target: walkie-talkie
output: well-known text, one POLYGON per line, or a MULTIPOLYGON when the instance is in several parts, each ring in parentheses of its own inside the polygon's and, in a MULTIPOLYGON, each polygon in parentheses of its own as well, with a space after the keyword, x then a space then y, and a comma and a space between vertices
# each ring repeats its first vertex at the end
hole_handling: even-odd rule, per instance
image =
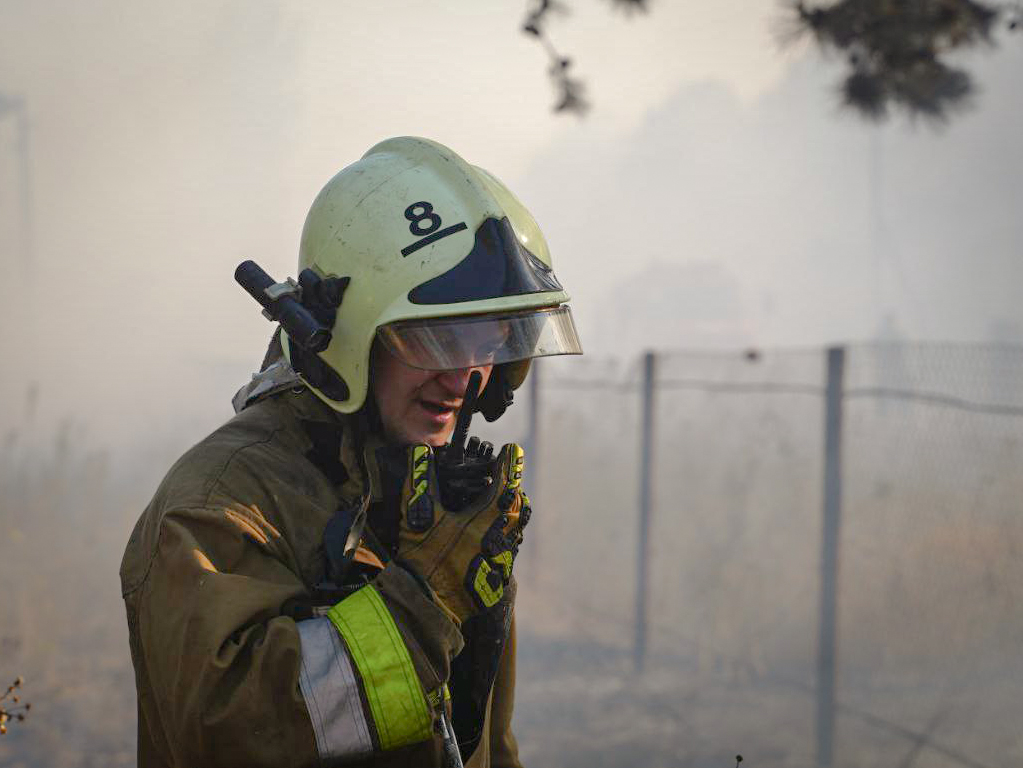
MULTIPOLYGON (((479 394, 482 377, 479 371, 473 371, 469 378, 450 443, 437 451, 437 470, 441 488, 441 500, 446 509, 459 512, 481 490, 486 487, 481 470, 485 469, 478 458, 479 439, 473 438, 472 448, 467 455, 466 441, 470 424, 479 394)), ((442 705, 439 725, 444 746, 443 755, 445 768, 464 768, 455 732, 451 721, 442 705)))
POLYGON ((467 439, 470 424, 477 403, 482 377, 479 371, 473 371, 470 375, 450 443, 437 450, 437 469, 442 503, 446 509, 457 512, 463 509, 492 483, 493 446, 474 437, 467 439))
POLYGON ((479 371, 474 370, 470 375, 466 390, 464 394, 451 441, 445 452, 446 457, 450 454, 447 460, 457 463, 463 462, 465 458, 465 446, 469 427, 478 397, 482 377, 479 371))

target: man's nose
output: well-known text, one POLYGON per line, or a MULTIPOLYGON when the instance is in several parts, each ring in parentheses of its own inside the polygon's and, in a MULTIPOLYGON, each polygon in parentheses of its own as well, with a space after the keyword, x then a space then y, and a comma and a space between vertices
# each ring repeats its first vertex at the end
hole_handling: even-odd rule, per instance
POLYGON ((437 379, 444 389, 453 397, 460 397, 464 395, 473 368, 462 368, 460 369, 454 369, 441 372, 437 379))

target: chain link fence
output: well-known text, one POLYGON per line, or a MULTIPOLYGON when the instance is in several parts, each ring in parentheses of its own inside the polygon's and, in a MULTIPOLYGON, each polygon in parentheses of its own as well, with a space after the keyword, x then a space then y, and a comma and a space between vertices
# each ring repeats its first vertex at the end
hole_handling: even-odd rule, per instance
POLYGON ((1001 766, 1023 762, 1023 661, 1018 653, 1023 636, 1023 515, 1023 349, 940 345, 859 345, 830 352, 843 360, 836 382, 825 350, 735 353, 660 353, 631 365, 575 360, 543 361, 538 367, 532 476, 538 508, 521 569, 523 652, 518 715, 522 740, 542 763, 565 765, 733 765, 737 752, 756 766, 879 765, 1001 766), (838 422, 826 424, 829 391, 838 422), (644 408, 653 415, 644 431, 644 408))
MULTIPOLYGON (((844 348, 841 380, 829 382, 826 349, 723 353, 662 353, 621 362, 570 358, 540 361, 517 405, 499 423, 472 425, 491 440, 520 439, 527 444, 527 477, 535 511, 518 564, 520 641, 515 723, 524 765, 598 768, 615 766, 731 768, 741 752, 746 767, 873 766, 995 767, 1023 764, 1023 556, 1023 348, 863 344, 844 348), (827 428, 828 391, 838 392, 838 432, 827 428), (826 510, 837 544, 826 558, 826 510), (835 469, 828 506, 824 477, 835 469)), ((68 421, 52 439, 32 428, 33 397, 30 391, 25 428, 7 433, 0 445, 0 580, 0 659, 9 678, 23 673, 33 705, 31 717, 0 741, 0 766, 134 765, 135 701, 116 567, 132 524, 169 464, 197 435, 183 429, 178 444, 150 440, 146 453, 122 457, 96 447, 68 421)))

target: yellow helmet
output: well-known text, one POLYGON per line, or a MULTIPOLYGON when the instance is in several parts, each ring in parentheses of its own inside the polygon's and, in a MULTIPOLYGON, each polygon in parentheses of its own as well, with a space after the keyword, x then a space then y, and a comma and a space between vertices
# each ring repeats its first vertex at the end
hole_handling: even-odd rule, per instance
POLYGON ((570 298, 554 275, 547 244, 533 217, 506 186, 486 171, 469 164, 445 146, 423 138, 399 137, 376 144, 359 160, 336 174, 318 194, 307 216, 301 238, 299 270, 344 282, 337 307, 315 307, 313 311, 330 330, 330 343, 318 352, 282 333, 283 353, 304 382, 337 412, 352 413, 364 406, 369 385, 370 352, 375 338, 404 363, 418 368, 441 370, 495 364, 495 374, 481 396, 479 408, 489 420, 498 417, 526 375, 531 357, 582 353, 567 302, 570 298))

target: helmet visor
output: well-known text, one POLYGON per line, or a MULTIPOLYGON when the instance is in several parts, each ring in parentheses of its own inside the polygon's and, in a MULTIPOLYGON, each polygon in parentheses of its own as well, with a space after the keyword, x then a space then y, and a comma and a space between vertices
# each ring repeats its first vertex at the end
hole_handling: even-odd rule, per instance
POLYGON ((377 336, 388 351, 409 366, 430 370, 445 370, 478 367, 544 356, 572 354, 583 354, 569 308, 562 304, 558 307, 503 313, 394 322, 378 329, 377 336))

